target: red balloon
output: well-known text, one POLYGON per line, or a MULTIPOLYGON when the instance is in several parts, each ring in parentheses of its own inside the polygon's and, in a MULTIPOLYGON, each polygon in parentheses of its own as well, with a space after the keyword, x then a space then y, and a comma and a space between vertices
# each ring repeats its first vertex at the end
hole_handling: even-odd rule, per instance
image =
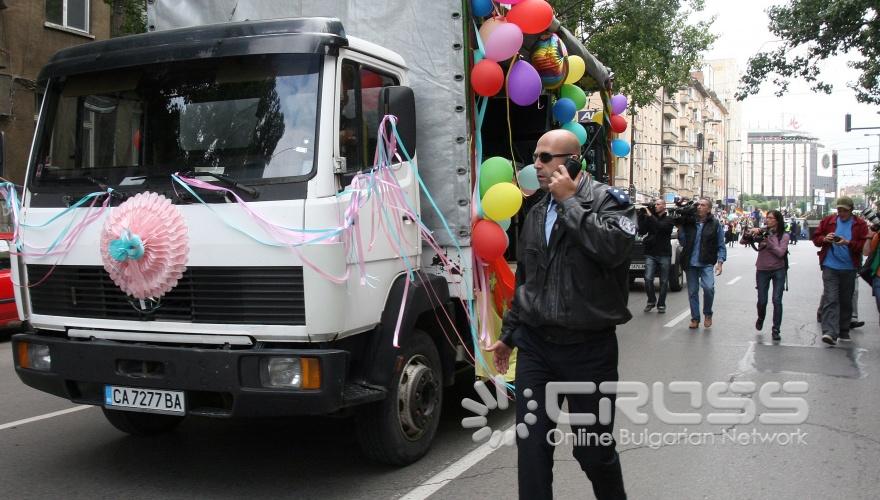
POLYGON ((506 16, 507 21, 516 24, 525 34, 536 34, 541 33, 549 27, 553 18, 553 8, 544 0, 525 0, 513 6, 506 16))
POLYGON ((626 120, 623 116, 619 115, 611 115, 610 122, 612 130, 617 133, 622 133, 626 130, 628 125, 626 120))
POLYGON ((481 96, 490 97, 495 95, 500 91, 504 84, 504 72, 497 62, 487 59, 483 59, 474 66, 471 73, 471 85, 475 92, 481 96))
POLYGON ((494 261, 503 255, 508 245, 508 242, 505 231, 495 222, 487 220, 480 220, 474 226, 471 237, 471 242, 473 250, 483 261, 488 262, 494 261))

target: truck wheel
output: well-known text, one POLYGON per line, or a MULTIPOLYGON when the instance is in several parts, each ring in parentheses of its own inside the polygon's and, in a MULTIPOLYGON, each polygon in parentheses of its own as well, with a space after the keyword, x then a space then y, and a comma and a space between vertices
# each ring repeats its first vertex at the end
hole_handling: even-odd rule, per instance
POLYGON ((669 283, 670 290, 676 292, 681 291, 683 287, 683 280, 684 280, 682 267, 681 267, 680 263, 676 263, 676 265, 672 267, 669 283))
POLYGON ((168 432, 175 428, 185 418, 181 416, 134 412, 102 408, 104 415, 111 425, 121 431, 132 435, 141 436, 149 436, 168 432))
POLYGON ((422 330, 412 330, 409 342, 404 341, 400 354, 405 360, 402 370, 389 390, 385 400, 365 406, 358 412, 356 423, 358 440, 363 453, 371 460, 392 465, 406 465, 414 462, 427 453, 438 427, 441 412, 443 387, 440 358, 436 348, 430 337, 422 330))

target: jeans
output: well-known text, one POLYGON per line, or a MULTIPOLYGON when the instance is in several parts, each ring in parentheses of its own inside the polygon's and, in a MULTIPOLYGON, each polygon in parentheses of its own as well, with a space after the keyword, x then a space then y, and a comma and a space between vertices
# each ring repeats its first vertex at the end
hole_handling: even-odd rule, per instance
POLYGON ((772 326, 774 330, 780 331, 783 310, 782 299, 786 276, 786 271, 784 267, 779 269, 763 271, 759 269, 756 273, 756 279, 758 294, 757 308, 758 312, 758 317, 763 321, 766 315, 766 311, 768 302, 768 293, 771 280, 773 284, 773 293, 772 297, 773 309, 773 322, 772 326))
POLYGON ((872 286, 873 292, 876 302, 878 313, 880 313, 880 276, 875 276, 873 279, 873 284, 872 286))
POLYGON ((839 270, 823 267, 822 271, 823 287, 821 322, 823 335, 829 335, 837 341, 841 331, 848 332, 852 313, 852 298, 855 285, 856 270, 839 270))
POLYGON ((646 255, 645 282, 645 287, 647 295, 647 303, 665 307, 665 302, 668 289, 669 274, 671 263, 671 256, 656 256, 646 255), (660 269, 659 277, 660 281, 659 301, 658 302, 655 293, 654 279, 658 265, 660 269))
POLYGON ((712 316, 712 307, 714 299, 714 289, 715 281, 714 266, 689 266, 686 272, 688 293, 692 320, 699 321, 700 317, 699 288, 702 287, 704 301, 703 316, 712 316))

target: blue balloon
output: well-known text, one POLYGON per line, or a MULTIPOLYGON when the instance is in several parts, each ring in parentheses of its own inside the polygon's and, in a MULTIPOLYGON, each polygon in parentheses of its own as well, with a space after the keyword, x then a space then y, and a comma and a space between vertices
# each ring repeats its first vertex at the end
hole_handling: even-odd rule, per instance
POLYGON ((631 146, 627 141, 620 139, 614 139, 611 144, 612 151, 616 156, 621 157, 625 157, 629 154, 631 150, 631 146))
POLYGON ((522 189, 533 191, 540 189, 540 185, 537 176, 536 170, 534 164, 531 164, 526 166, 518 172, 517 179, 519 184, 522 189))
POLYGON ((565 123, 560 128, 570 131, 576 135, 580 145, 585 145, 587 137, 587 133, 584 127, 579 123, 572 121, 565 123))
POLYGON ((554 118, 561 124, 567 123, 571 121, 575 118, 576 108, 574 101, 568 98, 562 98, 557 100, 553 107, 554 118))
POLYGON ((471 0, 472 14, 478 17, 484 17, 489 15, 493 10, 493 5, 491 0, 471 0))

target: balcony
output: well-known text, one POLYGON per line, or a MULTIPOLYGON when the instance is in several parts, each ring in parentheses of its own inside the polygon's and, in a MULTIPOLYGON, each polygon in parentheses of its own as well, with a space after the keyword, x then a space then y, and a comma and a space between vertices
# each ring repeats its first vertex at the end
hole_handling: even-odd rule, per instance
POLYGON ((672 131, 664 131, 663 134, 662 140, 664 144, 676 144, 678 141, 678 137, 679 137, 677 133, 672 131))
POLYGON ((679 106, 677 102, 673 101, 665 101, 663 107, 663 113, 665 117, 672 118, 677 118, 679 110, 679 106))
POLYGON ((689 165, 684 164, 680 164, 678 167, 678 174, 681 175, 688 175, 692 176, 693 174, 689 171, 691 170, 689 165))
POLYGON ((679 163, 678 159, 673 156, 664 156, 663 161, 663 168, 671 168, 673 169, 677 167, 679 163))

